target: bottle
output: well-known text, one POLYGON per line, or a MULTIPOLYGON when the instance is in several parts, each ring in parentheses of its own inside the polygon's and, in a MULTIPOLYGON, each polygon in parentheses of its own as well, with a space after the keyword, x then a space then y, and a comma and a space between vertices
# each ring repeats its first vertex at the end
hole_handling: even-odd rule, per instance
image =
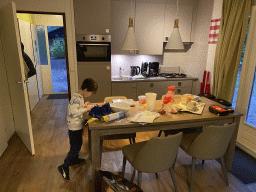
POLYGON ((106 121, 106 122, 118 119, 124 116, 124 112, 120 111, 122 112, 118 112, 107 115, 101 117, 101 121, 106 121))
POLYGON ((175 86, 169 86, 168 89, 168 91, 165 96, 163 100, 163 106, 169 103, 169 102, 173 102, 174 100, 173 96, 174 98, 175 86))

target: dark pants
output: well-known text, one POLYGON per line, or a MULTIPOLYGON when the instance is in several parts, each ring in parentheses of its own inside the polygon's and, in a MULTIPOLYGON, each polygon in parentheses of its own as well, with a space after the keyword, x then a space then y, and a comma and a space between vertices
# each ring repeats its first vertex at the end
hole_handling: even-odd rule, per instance
POLYGON ((82 143, 82 131, 84 130, 80 129, 82 130, 73 131, 69 130, 70 149, 70 150, 66 158, 65 158, 63 166, 67 168, 70 166, 71 166, 72 162, 78 158, 79 157, 79 153, 81 149, 82 143))

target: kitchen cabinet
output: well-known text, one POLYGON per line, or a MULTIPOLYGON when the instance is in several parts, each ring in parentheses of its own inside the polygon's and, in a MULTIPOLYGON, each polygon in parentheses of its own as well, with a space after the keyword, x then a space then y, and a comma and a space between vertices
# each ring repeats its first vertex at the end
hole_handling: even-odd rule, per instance
POLYGON ((111 53, 114 54, 126 54, 129 52, 126 50, 122 50, 122 46, 126 35, 129 23, 129 18, 134 18, 135 7, 135 3, 133 1, 132 3, 123 1, 111 1, 111 24, 112 34, 111 32, 112 38, 111 37, 112 42, 111 53))
MULTIPOLYGON (((189 3, 185 4, 187 5, 179 4, 177 17, 176 15, 177 9, 177 5, 167 4, 166 3, 165 14, 165 20, 164 27, 165 25, 164 32, 164 37, 168 37, 169 38, 173 30, 174 24, 175 19, 179 19, 179 29, 181 37, 183 42, 189 42, 193 41, 192 36, 193 38, 191 24, 192 24, 193 12, 193 4, 189 3)), ((166 41, 165 38, 164 41, 166 41)))
POLYGON ((135 28, 135 32, 137 41, 139 48, 139 54, 142 55, 162 55, 163 53, 163 42, 164 20, 164 16, 165 4, 149 3, 137 3, 136 6, 135 28))
POLYGON ((129 99, 138 100, 137 95, 137 82, 119 82, 115 83, 112 83, 112 96, 125 96, 129 99))
POLYGON ((134 18, 134 23, 135 33, 137 41, 139 48, 138 54, 145 55, 163 55, 163 41, 164 19, 164 4, 148 3, 136 3, 136 10, 135 7, 135 3, 131 3, 123 1, 111 1, 111 18, 112 38, 112 54, 126 54, 129 52, 121 49, 125 38, 129 23, 129 18, 134 18))
POLYGON ((105 29, 110 29, 110 34, 111 32, 110 26, 111 20, 111 16, 110 12, 111 8, 110 0, 98 0, 90 1, 78 0, 74 0, 73 2, 74 8, 74 12, 75 28, 76 34, 107 34, 105 29))
POLYGON ((190 93, 188 94, 192 94, 192 80, 182 80, 180 81, 168 81, 150 82, 138 82, 137 93, 139 95, 145 95, 146 92, 152 92, 157 93, 157 99, 161 99, 163 95, 164 95, 167 93, 169 85, 170 86, 175 86, 175 94, 179 94, 180 95, 190 93))
POLYGON ((92 103, 96 103, 101 102, 103 101, 105 97, 107 97, 111 96, 111 69, 110 71, 111 62, 78 62, 77 69, 78 67, 78 82, 79 86, 81 86, 85 78, 90 78, 94 79, 97 82, 98 86, 98 90, 96 94, 93 94, 89 97, 85 99, 89 101, 92 103))
POLYGON ((172 80, 150 81, 146 80, 134 81, 120 81, 116 82, 112 81, 112 96, 126 96, 126 97, 131 99, 138 100, 138 96, 140 95, 144 95, 148 92, 152 92, 157 93, 157 98, 158 100, 162 99, 162 96, 166 94, 169 86, 175 86, 175 94, 179 95, 186 94, 195 94, 195 89, 197 88, 193 86, 197 83, 197 79, 191 79, 172 80))
POLYGON ((150 82, 138 82, 137 92, 138 96, 141 95, 145 95, 145 93, 150 92, 157 93, 157 100, 160 100, 165 93, 166 95, 168 84, 170 83, 167 81, 152 82, 154 81, 150 82))
POLYGON ((112 46, 112 54, 127 54, 129 51, 122 50, 122 46, 128 27, 130 17, 134 18, 134 25, 137 42, 139 47, 139 51, 137 51, 137 54, 144 55, 163 55, 163 42, 166 41, 165 37, 169 38, 172 32, 174 25, 174 20, 179 18, 179 29, 181 36, 183 42, 189 42, 193 41, 192 25, 193 11, 193 3, 184 4, 180 4, 178 10, 178 14, 176 17, 176 3, 169 4, 157 3, 137 3, 133 3, 122 1, 117 1, 111 0, 111 12, 112 46))

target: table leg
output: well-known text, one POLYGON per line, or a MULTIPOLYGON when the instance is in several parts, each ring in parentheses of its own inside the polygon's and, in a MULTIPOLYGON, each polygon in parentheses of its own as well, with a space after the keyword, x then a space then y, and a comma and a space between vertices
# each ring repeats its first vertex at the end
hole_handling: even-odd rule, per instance
POLYGON ((240 121, 240 117, 236 117, 235 119, 234 117, 234 121, 236 124, 236 128, 232 136, 226 152, 224 156, 224 158, 226 166, 227 171, 230 171, 232 167, 234 151, 235 151, 236 142, 238 131, 240 121))
POLYGON ((92 177, 94 181, 96 178, 97 170, 101 169, 100 168, 100 135, 99 135, 97 130, 91 130, 91 151, 92 167, 92 177))
POLYGON ((92 158, 91 149, 91 131, 89 130, 89 126, 88 128, 88 141, 89 155, 89 160, 93 159, 92 158))

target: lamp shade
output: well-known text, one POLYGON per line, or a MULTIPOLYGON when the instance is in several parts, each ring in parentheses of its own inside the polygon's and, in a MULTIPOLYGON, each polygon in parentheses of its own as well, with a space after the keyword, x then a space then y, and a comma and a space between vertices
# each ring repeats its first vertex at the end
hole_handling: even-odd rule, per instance
POLYGON ((178 19, 176 19, 175 22, 175 24, 171 35, 165 48, 166 49, 184 49, 184 47, 180 34, 178 26, 178 19))
POLYGON ((136 39, 133 26, 133 19, 131 18, 129 18, 129 24, 125 39, 122 47, 122 50, 139 50, 136 40, 136 39))

